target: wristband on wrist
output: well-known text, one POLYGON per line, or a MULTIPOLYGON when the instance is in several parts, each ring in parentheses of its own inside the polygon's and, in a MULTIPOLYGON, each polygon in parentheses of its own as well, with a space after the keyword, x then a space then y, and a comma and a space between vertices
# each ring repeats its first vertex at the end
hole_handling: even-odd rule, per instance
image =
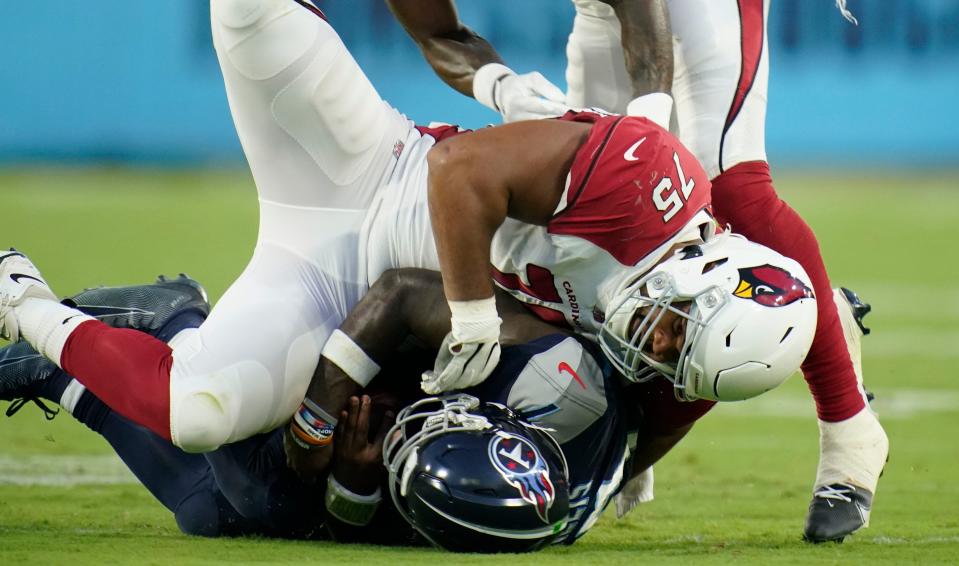
POLYGON ((364 526, 370 523, 382 499, 380 487, 371 495, 362 495, 354 493, 340 484, 330 473, 327 483, 327 488, 324 500, 326 509, 330 515, 345 523, 356 526, 364 526))
POLYGON ((511 68, 499 63, 488 63, 477 70, 474 75, 473 84, 473 95, 476 100, 485 106, 499 113, 503 112, 499 99, 500 84, 503 79, 516 74, 511 68))
POLYGON ((338 367, 355 382, 362 387, 366 387, 369 383, 379 372, 381 368, 375 361, 371 359, 365 351, 341 330, 337 329, 331 334, 322 351, 323 356, 338 367))
POLYGON ((308 450, 325 446, 332 444, 337 419, 330 415, 309 398, 305 398, 299 408, 294 414, 290 424, 290 428, 293 440, 302 448, 308 450))

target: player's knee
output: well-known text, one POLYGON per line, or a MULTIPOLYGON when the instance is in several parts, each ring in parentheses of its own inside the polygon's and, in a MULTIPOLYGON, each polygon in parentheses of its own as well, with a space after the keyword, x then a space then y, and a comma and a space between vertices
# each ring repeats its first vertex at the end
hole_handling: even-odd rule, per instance
POLYGON ((204 490, 193 493, 186 497, 177 507, 174 514, 177 525, 181 532, 188 535, 207 537, 216 537, 225 535, 221 521, 219 509, 215 496, 212 492, 204 490))
POLYGON ((216 396, 208 392, 195 392, 177 400, 176 404, 171 404, 171 434, 173 443, 185 451, 194 453, 211 451, 228 442, 232 430, 231 421, 224 405, 216 396))

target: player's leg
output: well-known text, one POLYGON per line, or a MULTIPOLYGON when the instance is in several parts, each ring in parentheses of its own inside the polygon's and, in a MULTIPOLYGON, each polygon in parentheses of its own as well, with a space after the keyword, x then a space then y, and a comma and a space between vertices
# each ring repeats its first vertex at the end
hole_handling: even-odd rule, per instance
MULTIPOLYGON (((204 487, 212 476, 204 456, 185 453, 143 427, 136 425, 112 411, 83 386, 22 340, 0 349, 0 399, 12 401, 6 413, 11 417, 29 401, 35 402, 51 420, 57 413, 44 402, 52 402, 105 439, 143 485, 170 511, 183 516, 185 532, 210 536, 221 533, 227 526, 232 533, 239 521, 232 519, 229 510, 219 509, 211 490, 204 487)), ((201 288, 197 283, 182 276, 174 280, 162 279, 157 285, 89 289, 64 301, 112 323, 146 332, 165 342, 188 328, 195 328, 203 321, 209 308, 201 288)))
POLYGON ((364 278, 356 273, 358 260, 356 234, 369 201, 394 164, 393 145, 407 134, 412 125, 383 103, 326 21, 297 5, 283 0, 220 0, 212 4, 213 34, 237 128, 254 174, 261 200, 260 236, 254 260, 196 335, 168 346, 143 335, 105 327, 49 300, 28 301, 13 320, 28 320, 41 351, 73 373, 114 409, 189 450, 207 450, 270 428, 289 416, 304 392, 324 340, 362 290, 364 278))
MULTIPOLYGON (((324 209, 365 210, 397 160, 392 151, 396 142, 404 140, 414 125, 383 101, 328 22, 291 0, 218 0, 211 2, 211 20, 213 40, 221 68, 234 123, 255 180, 261 203, 280 204, 303 210, 324 209)), ((272 238, 273 234, 261 230, 261 238, 272 238)))
POLYGON ((157 435, 115 413, 75 380, 23 341, 0 348, 0 399, 13 401, 7 411, 7 416, 12 416, 29 401, 36 402, 51 420, 57 413, 44 402, 52 402, 106 440, 129 469, 160 503, 173 513, 181 530, 187 534, 203 536, 233 536, 245 534, 260 534, 264 531, 260 525, 241 516, 218 490, 209 464, 202 455, 185 453, 157 435))
MULTIPOLYGON (((30 298, 1 314, 6 332, 14 320, 23 336, 39 351, 82 382, 117 412, 192 451, 205 451, 274 427, 288 418, 304 394, 326 337, 334 330, 366 286, 356 269, 356 233, 348 232, 321 242, 329 248, 317 261, 307 261, 286 249, 261 243, 251 263, 201 328, 179 334, 169 345, 146 334, 128 329, 112 328, 75 309, 48 299, 30 298)), ((0 261, 3 282, 33 281, 39 285, 41 278, 27 279, 28 261, 16 255, 17 262, 0 261)))
POLYGON ((573 0, 576 13, 566 49, 567 59, 566 77, 567 85, 567 105, 574 108, 594 107, 625 115, 627 105, 632 99, 632 84, 627 74, 621 40, 621 25, 612 8, 599 0, 573 0))
POLYGON ((670 0, 669 7, 677 48, 673 90, 681 140, 695 153, 713 179, 713 205, 717 217, 736 231, 799 261, 811 276, 818 299, 818 330, 809 354, 803 365, 803 374, 816 401, 821 431, 821 460, 815 488, 837 483, 852 483, 873 493, 888 450, 886 437, 874 415, 868 410, 851 357, 816 237, 806 222, 775 193, 765 156, 764 130, 768 76, 768 46, 765 32, 768 0, 726 0, 719 2, 700 0, 670 0))
POLYGON ((307 486, 286 464, 282 430, 278 428, 270 432, 254 436, 240 442, 229 444, 205 455, 214 473, 219 490, 237 511, 246 519, 260 524, 267 533, 286 538, 317 538, 321 533, 325 516, 324 507, 325 482, 307 486))

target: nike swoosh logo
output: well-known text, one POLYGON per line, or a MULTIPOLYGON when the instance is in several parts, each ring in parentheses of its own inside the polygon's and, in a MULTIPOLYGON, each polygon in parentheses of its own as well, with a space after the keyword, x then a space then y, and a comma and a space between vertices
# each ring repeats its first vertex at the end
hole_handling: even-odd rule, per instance
POLYGON ((561 373, 565 372, 569 373, 572 377, 584 390, 588 388, 573 368, 566 362, 560 362, 558 365, 558 371, 561 373))
POLYGON ((635 161, 639 160, 639 157, 635 155, 636 150, 641 146, 646 139, 646 137, 643 137, 631 146, 624 152, 623 156, 626 161, 635 161))
POLYGON ((36 281, 44 285, 44 281, 36 277, 26 274, 19 273, 15 273, 10 275, 10 277, 14 282, 19 283, 21 279, 31 279, 36 281))
POLYGON ((75 314, 77 315, 72 315, 64 319, 61 323, 61 324, 65 324, 72 319, 75 318, 82 316, 85 316, 82 314, 75 314))

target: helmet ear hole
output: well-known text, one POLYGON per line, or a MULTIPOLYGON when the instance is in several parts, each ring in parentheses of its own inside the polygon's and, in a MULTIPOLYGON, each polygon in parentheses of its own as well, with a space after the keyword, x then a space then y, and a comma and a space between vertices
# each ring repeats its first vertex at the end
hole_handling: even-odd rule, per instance
POLYGON ((682 259, 683 260, 691 259, 703 256, 703 252, 701 246, 693 244, 686 246, 681 249, 682 259))
POLYGON ((723 258, 706 263, 703 267, 701 273, 704 274, 710 271, 715 268, 720 266, 728 262, 729 257, 723 258))

